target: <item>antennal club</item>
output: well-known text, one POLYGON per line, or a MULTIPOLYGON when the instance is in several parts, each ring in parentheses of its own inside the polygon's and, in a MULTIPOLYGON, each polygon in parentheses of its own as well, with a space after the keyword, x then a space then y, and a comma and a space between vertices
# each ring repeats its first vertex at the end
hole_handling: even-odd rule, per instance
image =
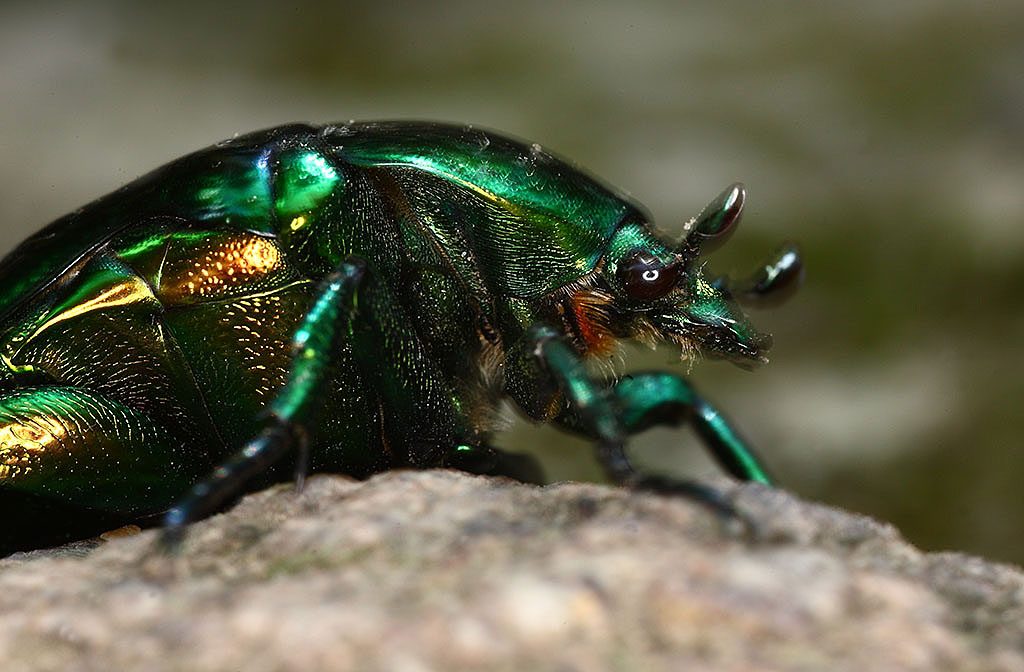
POLYGON ((705 207, 695 219, 678 246, 679 252, 696 256, 713 251, 725 243, 734 231, 741 217, 746 198, 745 189, 741 183, 734 183, 728 187, 705 207))
POLYGON ((795 243, 787 242, 782 245, 760 268, 747 278, 736 283, 730 288, 733 294, 742 304, 757 307, 777 306, 789 298, 801 284, 804 276, 804 268, 799 248, 795 243))

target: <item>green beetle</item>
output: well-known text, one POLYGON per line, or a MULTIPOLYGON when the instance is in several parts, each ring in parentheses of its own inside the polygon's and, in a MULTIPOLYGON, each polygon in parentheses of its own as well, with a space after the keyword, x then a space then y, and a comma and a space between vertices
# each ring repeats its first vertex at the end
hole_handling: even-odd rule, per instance
POLYGON ((623 450, 625 437, 655 424, 690 421, 726 470, 740 478, 768 482, 766 472, 747 444, 682 377, 666 372, 635 373, 609 385, 587 373, 586 359, 608 356, 622 339, 674 343, 686 354, 700 352, 749 366, 761 361, 770 341, 751 327, 735 301, 766 302, 786 297, 798 283, 803 269, 795 246, 785 246, 749 279, 738 283, 708 276, 698 256, 727 237, 740 217, 745 192, 734 184, 688 224, 682 241, 673 242, 653 228, 641 208, 539 148, 479 129, 430 123, 374 122, 323 126, 290 125, 245 135, 186 156, 55 222, 24 242, 0 263, 0 506, 8 515, 0 529, 0 552, 42 546, 161 516, 171 531, 215 510, 243 488, 281 479, 286 469, 343 472, 359 477, 390 468, 447 466, 537 480, 533 462, 497 451, 489 444, 500 400, 510 397, 528 417, 592 437, 601 463, 615 482, 708 495, 700 486, 636 475, 623 450))

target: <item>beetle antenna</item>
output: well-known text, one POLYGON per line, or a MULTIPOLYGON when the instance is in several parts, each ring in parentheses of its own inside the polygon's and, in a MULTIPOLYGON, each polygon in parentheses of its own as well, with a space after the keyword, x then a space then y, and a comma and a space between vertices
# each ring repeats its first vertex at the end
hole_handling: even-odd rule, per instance
POLYGON ((780 246, 759 269, 745 279, 733 284, 730 289, 734 296, 744 305, 755 307, 768 307, 780 305, 791 296, 802 283, 804 275, 804 267, 799 248, 794 242, 787 242, 780 246))
POLYGON ((741 217, 746 198, 745 187, 740 183, 734 183, 721 192, 718 196, 705 206, 696 218, 687 223, 684 235, 676 250, 687 256, 696 256, 713 251, 723 244, 734 232, 741 217))

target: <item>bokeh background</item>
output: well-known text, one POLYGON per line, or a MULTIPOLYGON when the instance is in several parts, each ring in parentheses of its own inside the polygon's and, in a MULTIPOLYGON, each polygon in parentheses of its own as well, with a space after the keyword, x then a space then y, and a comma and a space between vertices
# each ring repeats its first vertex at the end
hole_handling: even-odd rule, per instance
MULTIPOLYGON (((802 241, 807 263, 807 285, 789 305, 753 317, 777 338, 771 364, 751 374, 714 361, 697 364, 693 377, 757 442, 785 486, 806 497, 881 517, 925 549, 954 549, 1024 563, 1024 357, 1024 7, 1022 3, 863 0, 857 3, 663 2, 405 2, 238 3, 228 7, 188 0, 171 3, 3 3, 0 8, 0 247, 4 252, 40 225, 179 155, 241 132, 289 121, 408 118, 473 122, 541 143, 644 202, 661 228, 675 232, 725 185, 739 178, 749 186, 749 208, 739 233, 711 259, 716 270, 747 272, 785 237, 802 241)), ((500 443, 542 451, 555 478, 599 478, 585 443, 516 421, 500 443)), ((658 468, 698 474, 714 472, 688 431, 656 430, 635 441, 637 458, 658 468)), ((676 354, 628 351, 628 367, 671 366, 676 354)))

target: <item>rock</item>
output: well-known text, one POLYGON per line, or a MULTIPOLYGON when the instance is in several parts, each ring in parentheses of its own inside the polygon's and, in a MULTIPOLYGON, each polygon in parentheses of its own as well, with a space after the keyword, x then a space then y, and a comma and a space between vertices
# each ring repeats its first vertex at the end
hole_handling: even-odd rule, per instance
POLYGON ((728 523, 691 501, 590 484, 559 484, 543 488, 446 471, 390 472, 360 483, 336 476, 314 476, 300 496, 284 485, 246 497, 232 510, 195 525, 177 557, 161 553, 155 531, 43 553, 19 554, 0 562, 0 658, 3 670, 246 670, 340 670, 414 672, 437 670, 581 671, 600 670, 1024 670, 1024 575, 1020 570, 956 554, 925 554, 907 545, 893 528, 860 516, 808 503, 766 486, 719 483, 753 525, 752 532, 728 523))

